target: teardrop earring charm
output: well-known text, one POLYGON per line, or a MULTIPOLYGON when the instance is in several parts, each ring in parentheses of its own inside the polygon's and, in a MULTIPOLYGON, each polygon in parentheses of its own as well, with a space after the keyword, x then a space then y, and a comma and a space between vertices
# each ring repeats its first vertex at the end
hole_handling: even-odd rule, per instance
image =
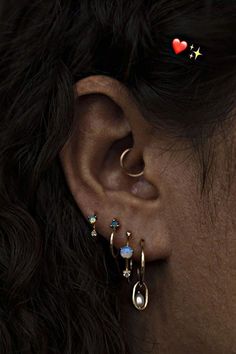
POLYGON ((94 213, 93 215, 88 216, 88 220, 91 225, 93 226, 93 230, 91 231, 91 235, 93 238, 97 237, 96 225, 97 217, 94 213))
POLYGON ((117 257, 119 253, 114 251, 114 247, 113 243, 115 234, 119 228, 120 226, 120 224, 118 220, 117 219, 113 219, 110 225, 110 228, 113 230, 110 236, 110 247, 111 253, 114 258, 118 258, 117 257))
POLYGON ((128 279, 131 275, 132 268, 132 264, 133 248, 129 245, 129 241, 131 237, 131 232, 127 231, 126 234, 127 240, 126 245, 120 248, 120 254, 123 259, 125 259, 125 269, 123 272, 123 276, 128 279))
POLYGON ((144 246, 144 242, 143 238, 140 242, 141 250, 141 256, 140 267, 137 271, 138 275, 138 282, 134 285, 133 289, 132 300, 134 305, 136 309, 140 311, 145 309, 147 307, 148 303, 148 299, 149 295, 147 286, 145 282, 144 283, 145 269, 145 259, 144 246))

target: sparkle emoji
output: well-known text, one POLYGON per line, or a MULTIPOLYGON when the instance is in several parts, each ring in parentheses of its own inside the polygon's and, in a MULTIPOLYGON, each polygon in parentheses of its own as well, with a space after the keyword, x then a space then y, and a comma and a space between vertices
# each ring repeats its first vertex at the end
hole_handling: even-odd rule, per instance
POLYGON ((193 52, 195 55, 195 61, 198 57, 199 56, 203 55, 204 54, 200 53, 200 46, 197 51, 193 51, 193 52))

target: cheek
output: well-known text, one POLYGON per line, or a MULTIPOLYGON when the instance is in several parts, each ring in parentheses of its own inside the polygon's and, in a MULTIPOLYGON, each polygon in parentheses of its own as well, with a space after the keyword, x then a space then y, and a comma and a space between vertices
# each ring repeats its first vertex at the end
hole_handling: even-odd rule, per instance
MULTIPOLYGON (((165 319, 171 319, 167 325, 174 331, 173 324, 178 328, 176 336, 181 333, 185 336, 185 343, 197 337, 206 343, 214 340, 219 351, 219 339, 226 340, 230 343, 234 340, 232 331, 227 330, 228 324, 235 326, 236 314, 236 231, 235 219, 236 198, 226 199, 222 183, 216 183, 213 196, 209 198, 200 195, 199 177, 197 177, 197 170, 191 162, 180 163, 175 158, 175 164, 169 162, 159 175, 160 194, 163 205, 163 217, 172 245, 172 254, 166 266, 166 271, 162 279, 163 283, 164 301, 162 305, 166 314, 165 319)), ((161 164, 159 159, 159 167, 155 166, 157 171, 161 164)))

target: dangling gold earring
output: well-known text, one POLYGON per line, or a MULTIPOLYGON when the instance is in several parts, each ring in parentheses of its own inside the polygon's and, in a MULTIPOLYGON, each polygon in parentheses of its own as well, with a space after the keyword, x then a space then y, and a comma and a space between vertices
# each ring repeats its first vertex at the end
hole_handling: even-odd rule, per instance
POLYGON ((97 237, 96 224, 97 220, 97 216, 94 214, 89 216, 88 215, 88 220, 91 225, 93 226, 93 230, 91 231, 91 235, 94 239, 95 238, 97 237))
POLYGON ((140 267, 137 271, 138 277, 139 278, 138 282, 134 285, 133 289, 132 298, 133 303, 136 309, 140 310, 144 310, 147 307, 148 303, 148 299, 149 295, 147 286, 145 282, 144 283, 145 269, 145 260, 144 245, 144 241, 143 238, 140 242, 141 250, 141 256, 140 267))
POLYGON ((129 245, 129 241, 131 237, 131 232, 127 231, 126 234, 127 240, 126 245, 120 248, 120 254, 123 259, 125 259, 125 269, 123 272, 123 276, 128 279, 130 278, 132 269, 132 264, 133 248, 129 245))
POLYGON ((114 245, 113 245, 115 233, 116 233, 120 226, 120 224, 118 220, 117 219, 113 219, 110 225, 111 229, 113 230, 110 236, 110 247, 111 253, 114 258, 118 258, 117 257, 119 254, 119 252, 116 253, 114 250, 114 245))

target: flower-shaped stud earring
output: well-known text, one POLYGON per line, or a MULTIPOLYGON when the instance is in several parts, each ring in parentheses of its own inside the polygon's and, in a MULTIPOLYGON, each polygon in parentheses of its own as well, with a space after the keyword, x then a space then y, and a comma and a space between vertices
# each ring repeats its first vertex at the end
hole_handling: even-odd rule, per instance
POLYGON ((93 215, 88 216, 88 220, 91 225, 93 226, 93 230, 91 232, 91 236, 95 238, 96 237, 97 237, 96 225, 97 217, 94 213, 93 215))

